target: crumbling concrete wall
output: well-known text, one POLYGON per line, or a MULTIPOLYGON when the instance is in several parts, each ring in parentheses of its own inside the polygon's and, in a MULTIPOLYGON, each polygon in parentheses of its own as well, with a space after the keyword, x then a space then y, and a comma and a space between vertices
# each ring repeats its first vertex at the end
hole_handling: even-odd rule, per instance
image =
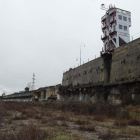
POLYGON ((114 50, 114 53, 112 53, 112 61, 111 68, 110 83, 125 83, 129 82, 140 81, 140 39, 136 39, 138 40, 133 41, 118 48, 114 50))
POLYGON ((98 58, 82 65, 76 68, 72 69, 71 69, 63 74, 63 78, 62 85, 65 86, 72 85, 73 87, 78 85, 81 84, 89 84, 87 83, 99 84, 103 82, 104 82, 104 68, 103 63, 104 65, 104 59, 100 57, 101 58, 98 58))
POLYGON ((136 40, 135 40, 120 47, 115 49, 112 52, 103 54, 102 57, 98 58, 78 67, 74 69, 71 69, 63 74, 63 78, 61 92, 61 96, 64 96, 63 100, 72 100, 70 99, 78 100, 82 100, 84 101, 85 96, 83 91, 86 87, 87 91, 87 97, 88 97, 94 102, 106 102, 114 104, 118 104, 122 103, 123 104, 132 103, 136 103, 140 102, 139 98, 140 90, 140 38, 136 40), (138 98, 133 99, 132 95, 133 95, 138 98), (137 93, 135 89, 135 88, 137 88, 137 93), (75 91, 73 90, 77 90, 77 94, 75 91), (71 92, 71 94, 67 93, 71 92))
POLYGON ((46 92, 46 99, 47 99, 52 95, 54 94, 55 90, 54 91, 55 87, 53 86, 49 86, 51 87, 47 87, 46 92))

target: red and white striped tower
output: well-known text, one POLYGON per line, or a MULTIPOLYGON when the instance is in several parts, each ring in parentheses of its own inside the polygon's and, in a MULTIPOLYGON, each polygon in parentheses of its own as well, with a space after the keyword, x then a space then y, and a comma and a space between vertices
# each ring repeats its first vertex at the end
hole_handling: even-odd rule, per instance
POLYGON ((103 36, 101 36, 101 40, 103 41, 103 48, 101 52, 100 52, 102 56, 103 53, 107 53, 120 46, 121 46, 126 43, 130 42, 129 26, 130 28, 131 26, 131 13, 128 11, 117 8, 116 7, 111 5, 107 6, 103 4, 101 5, 101 9, 106 10, 106 13, 101 19, 102 26, 101 26, 103 34, 103 36))

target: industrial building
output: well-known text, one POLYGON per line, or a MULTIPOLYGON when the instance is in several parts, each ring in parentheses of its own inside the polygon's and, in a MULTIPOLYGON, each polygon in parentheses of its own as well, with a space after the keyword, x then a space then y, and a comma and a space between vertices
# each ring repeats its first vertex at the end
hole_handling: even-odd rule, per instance
POLYGON ((140 42, 140 38, 130 42, 129 26, 131 28, 131 13, 125 10, 120 9, 113 6, 111 4, 107 10, 103 4, 102 7, 106 10, 106 14, 101 18, 103 35, 101 38, 103 42, 103 48, 101 52, 101 57, 97 58, 75 68, 71 68, 63 74, 62 85, 58 85, 54 86, 40 88, 37 90, 31 91, 27 91, 23 93, 18 93, 6 96, 3 96, 3 100, 9 100, 20 99, 22 100, 26 98, 30 100, 36 100, 40 101, 50 99, 53 97, 61 101, 74 100, 88 101, 97 102, 106 102, 114 104, 127 103, 134 103, 139 104, 140 100, 140 42))
POLYGON ((77 67, 73 69, 71 68, 63 74, 62 87, 61 85, 60 91, 61 95, 60 98, 62 101, 67 100, 77 100, 99 102, 106 102, 116 104, 125 103, 129 102, 130 104, 134 102, 138 104, 140 101, 140 94, 139 96, 140 88, 140 38, 130 42, 129 26, 131 28, 131 12, 117 8, 111 5, 107 8, 103 3, 101 8, 106 10, 106 14, 101 18, 103 37, 100 38, 103 42, 103 48, 101 52, 101 57, 95 59, 89 62, 77 67))
POLYGON ((19 92, 8 95, 3 95, 2 98, 3 101, 44 101, 49 99, 53 100, 57 100, 55 99, 59 98, 58 91, 60 84, 58 85, 46 87, 42 87, 36 90, 29 91, 28 87, 27 89, 26 87, 24 92, 19 92))
MULTIPOLYGON (((130 28, 131 26, 131 13, 128 11, 117 8, 114 6, 110 5, 109 7, 110 8, 106 10, 106 13, 101 19, 102 26, 101 26, 103 34, 103 36, 101 36, 101 40, 103 41, 103 48, 101 52, 101 54, 109 52, 114 49, 125 44, 130 42, 129 26, 130 28)), ((102 4, 102 9, 105 8, 104 4, 103 6, 102 4)))

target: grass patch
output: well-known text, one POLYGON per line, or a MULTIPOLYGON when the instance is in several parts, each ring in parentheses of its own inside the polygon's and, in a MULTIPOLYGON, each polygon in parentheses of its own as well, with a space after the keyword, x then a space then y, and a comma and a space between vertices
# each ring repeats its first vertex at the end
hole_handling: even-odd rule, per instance
POLYGON ((9 133, 4 133, 0 135, 0 139, 3 140, 40 140, 48 137, 49 135, 47 132, 47 131, 42 130, 35 126, 31 125, 25 127, 23 127, 22 130, 17 131, 19 132, 9 133))

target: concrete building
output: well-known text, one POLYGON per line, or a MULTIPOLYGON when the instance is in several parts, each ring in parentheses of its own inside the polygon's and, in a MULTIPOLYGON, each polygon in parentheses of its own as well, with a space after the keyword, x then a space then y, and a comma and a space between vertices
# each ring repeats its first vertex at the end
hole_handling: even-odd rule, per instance
MULTIPOLYGON (((101 56, 104 53, 106 53, 125 44, 125 43, 129 43, 130 41, 129 27, 131 27, 131 13, 128 11, 117 8, 114 6, 110 5, 108 11, 107 9, 106 13, 101 19, 103 36, 101 36, 101 40, 103 41, 103 48, 101 52, 101 56)), ((102 6, 104 6, 103 4, 102 6)))
POLYGON ((105 53, 100 57, 73 69, 71 69, 63 74, 62 87, 61 85, 60 92, 60 100, 64 101, 65 100, 77 100, 88 101, 90 100, 94 102, 107 102, 116 104, 129 102, 130 103, 134 102, 138 104, 140 103, 140 48, 140 38, 137 39, 117 48, 113 51, 109 53, 105 53))
POLYGON ((2 100, 5 101, 32 101, 32 97, 34 92, 32 91, 24 91, 26 92, 18 93, 14 93, 9 95, 3 96, 2 95, 2 100))
POLYGON ((58 90, 60 86, 60 84, 58 85, 46 87, 42 87, 36 90, 31 91, 30 92, 28 88, 25 88, 25 91, 19 92, 20 93, 15 93, 8 95, 3 95, 2 98, 3 101, 41 101, 50 100, 48 99, 56 100, 58 95, 59 95, 58 92, 58 90))

